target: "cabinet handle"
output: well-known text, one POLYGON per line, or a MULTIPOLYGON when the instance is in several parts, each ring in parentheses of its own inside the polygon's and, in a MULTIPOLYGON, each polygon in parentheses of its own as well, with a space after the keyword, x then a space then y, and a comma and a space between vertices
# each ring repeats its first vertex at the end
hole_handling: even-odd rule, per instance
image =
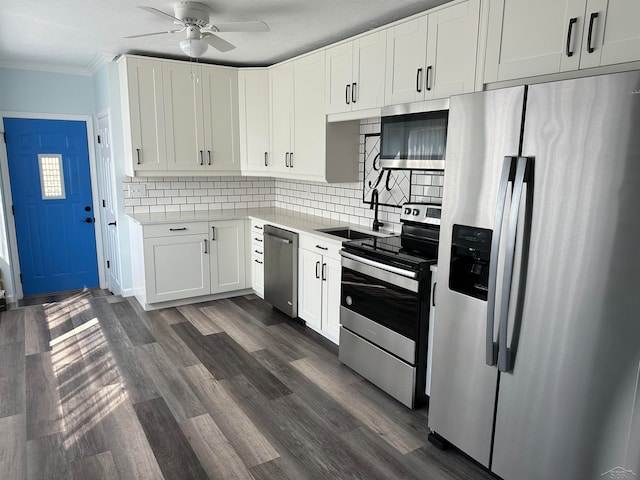
POLYGON ((426 90, 429 91, 431 90, 431 77, 432 67, 431 65, 427 67, 426 72, 426 90))
POLYGON ((421 78, 423 69, 422 68, 418 68, 417 70, 416 79, 416 88, 418 93, 422 92, 421 85, 421 78))
POLYGON ((268 165, 268 152, 265 152, 264 155, 264 164, 266 168, 268 165))
POLYGON ((255 236, 254 240, 261 243, 263 242, 263 240, 256 237, 255 236))
POLYGON ((347 105, 350 104, 350 86, 351 85, 347 84, 345 90, 345 101, 347 105))
POLYGON ((435 296, 436 292, 437 282, 434 282, 433 288, 432 291, 432 297, 431 295, 432 301, 432 306, 434 307, 436 306, 435 301, 435 296))
POLYGON ((256 259, 254 259, 254 263, 255 262, 259 264, 263 264, 263 262, 256 259))
POLYGON ((289 165, 290 168, 293 168, 294 164, 293 159, 294 161, 294 156, 293 152, 290 152, 290 156, 289 165))
POLYGON ((356 91, 356 87, 357 83, 355 82, 353 83, 352 84, 352 88, 351 95, 352 103, 356 104, 356 96, 357 98, 356 91))
POLYGON ((207 241, 207 239, 204 239, 204 254, 208 254, 207 241))
POLYGON ((137 164, 139 165, 141 164, 140 151, 141 149, 140 148, 136 148, 137 156, 137 164))
POLYGON ((325 281, 326 281, 326 263, 323 263, 322 266, 322 280, 325 281))
POLYGON ((188 229, 186 227, 182 227, 180 228, 169 228, 170 231, 184 231, 188 229))
POLYGON ((210 150, 207 150, 208 156, 208 165, 211 166, 212 164, 212 155, 210 150))
POLYGON ((588 53, 592 53, 596 50, 595 49, 592 45, 592 40, 593 28, 595 21, 595 19, 599 16, 599 12, 592 12, 590 16, 590 20, 588 34, 587 49, 588 53))
POLYGON ((215 227, 214 226, 210 227, 212 228, 212 241, 215 241, 216 239, 215 231, 215 227))
POLYGON ((289 167, 289 152, 286 152, 285 155, 285 165, 288 169, 289 167))
POLYGON ((316 248, 323 250, 326 250, 324 251, 328 250, 328 247, 323 247, 319 245, 316 245, 316 248))
POLYGON ((573 51, 570 49, 573 27, 577 22, 577 17, 574 17, 569 20, 569 24, 567 37, 566 44, 566 55, 569 57, 573 56, 573 51))
POLYGON ((254 227, 259 230, 263 230, 263 227, 261 226, 255 225, 254 227))
POLYGON ((317 261, 316 263, 316 267, 315 274, 317 279, 320 279, 320 275, 319 274, 318 269, 320 265, 320 261, 317 261))
POLYGON ((199 151, 200 159, 200 165, 202 166, 204 165, 203 150, 201 150, 199 151))
POLYGON ((254 250, 255 253, 262 255, 263 253, 263 252, 258 250, 254 250))

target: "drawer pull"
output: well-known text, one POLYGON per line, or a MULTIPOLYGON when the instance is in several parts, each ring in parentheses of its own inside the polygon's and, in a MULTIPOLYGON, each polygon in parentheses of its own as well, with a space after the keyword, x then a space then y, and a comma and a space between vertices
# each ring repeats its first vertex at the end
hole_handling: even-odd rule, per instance
POLYGON ((263 255, 263 252, 258 250, 254 250, 254 252, 258 254, 263 255))
POLYGON ((259 264, 263 264, 263 262, 256 259, 254 259, 254 263, 255 262, 259 264))
POLYGON ((328 250, 328 247, 323 247, 319 245, 316 245, 316 248, 326 251, 328 250))
POLYGON ((254 238, 255 241, 262 243, 263 241, 263 240, 258 238, 254 238))
POLYGON ((188 229, 186 227, 182 227, 180 228, 169 228, 170 231, 184 231, 188 229))
POLYGON ((263 230, 263 228, 264 227, 260 226, 255 225, 254 227, 259 230, 263 230))

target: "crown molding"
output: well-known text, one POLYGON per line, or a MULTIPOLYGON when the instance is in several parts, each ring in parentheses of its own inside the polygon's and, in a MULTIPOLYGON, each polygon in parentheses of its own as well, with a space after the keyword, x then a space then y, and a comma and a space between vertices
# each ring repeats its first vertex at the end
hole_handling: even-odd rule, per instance
POLYGON ((110 61, 118 55, 109 53, 99 53, 84 67, 38 63, 17 62, 5 61, 0 61, 0 68, 23 70, 27 70, 74 75, 93 76, 102 66, 110 61))

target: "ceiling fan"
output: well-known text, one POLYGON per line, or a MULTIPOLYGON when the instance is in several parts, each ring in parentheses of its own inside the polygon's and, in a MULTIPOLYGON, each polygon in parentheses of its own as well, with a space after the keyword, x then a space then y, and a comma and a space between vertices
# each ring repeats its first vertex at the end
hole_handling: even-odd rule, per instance
POLYGON ((220 23, 210 23, 211 7, 202 3, 190 1, 182 1, 174 4, 174 15, 170 14, 149 6, 137 6, 141 9, 172 22, 181 27, 176 29, 129 36, 124 38, 136 38, 156 35, 181 33, 186 31, 186 39, 179 42, 180 49, 187 55, 194 58, 202 56, 207 50, 211 46, 221 52, 228 52, 236 47, 215 34, 222 32, 264 32, 269 31, 268 25, 262 21, 248 22, 220 23))

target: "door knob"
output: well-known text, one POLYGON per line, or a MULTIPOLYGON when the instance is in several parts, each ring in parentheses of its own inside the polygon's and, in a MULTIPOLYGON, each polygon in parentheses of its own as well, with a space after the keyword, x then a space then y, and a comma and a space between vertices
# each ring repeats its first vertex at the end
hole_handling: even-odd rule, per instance
POLYGON ((86 217, 83 221, 87 223, 93 223, 94 221, 95 220, 91 217, 86 217))

